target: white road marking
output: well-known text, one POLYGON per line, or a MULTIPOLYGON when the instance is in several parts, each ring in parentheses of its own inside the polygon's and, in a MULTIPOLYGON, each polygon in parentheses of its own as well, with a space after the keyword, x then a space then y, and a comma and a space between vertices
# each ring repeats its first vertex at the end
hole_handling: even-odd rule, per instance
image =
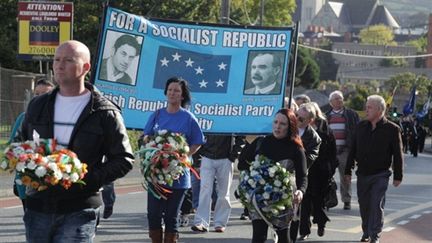
POLYGON ((404 225, 410 222, 407 220, 403 220, 401 221, 400 221, 396 224, 399 225, 404 225))

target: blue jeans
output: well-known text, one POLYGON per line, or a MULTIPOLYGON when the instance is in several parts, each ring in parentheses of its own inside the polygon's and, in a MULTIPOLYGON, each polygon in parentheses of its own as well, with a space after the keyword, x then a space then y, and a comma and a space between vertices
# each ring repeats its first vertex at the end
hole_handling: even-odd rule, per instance
POLYGON ((194 175, 196 174, 191 173, 191 177, 192 193, 192 208, 197 210, 199 201, 200 183, 200 179, 199 179, 194 175))
POLYGON ((112 182, 103 186, 102 195, 102 197, 104 204, 105 207, 113 207, 116 199, 116 195, 114 189, 114 183, 112 182))
POLYGON ((27 209, 23 217, 26 231, 26 241, 29 243, 50 243, 65 242, 88 243, 92 243, 95 236, 96 223, 100 208, 93 209, 93 207, 76 212, 65 214, 52 214, 42 213, 27 209))
POLYGON ((180 209, 184 199, 187 189, 172 189, 172 193, 169 194, 167 200, 155 198, 151 192, 148 192, 148 201, 147 214, 149 225, 149 230, 157 230, 162 228, 162 218, 164 219, 165 227, 165 232, 174 233, 178 232, 178 221, 177 219, 180 212, 180 209))

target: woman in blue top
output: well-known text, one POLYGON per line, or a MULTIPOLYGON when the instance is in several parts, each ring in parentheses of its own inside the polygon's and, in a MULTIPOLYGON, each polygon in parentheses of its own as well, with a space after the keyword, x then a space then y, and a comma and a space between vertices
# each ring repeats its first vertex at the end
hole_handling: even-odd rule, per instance
MULTIPOLYGON (((189 89, 186 80, 174 77, 167 80, 164 92, 167 98, 167 107, 155 111, 150 117, 144 129, 144 135, 152 135, 159 130, 167 130, 171 132, 177 132, 184 135, 190 148, 189 156, 195 153, 204 142, 204 137, 202 132, 194 115, 184 108, 190 103, 191 97, 189 89)), ((186 192, 191 186, 190 170, 186 169, 184 174, 179 180, 175 181, 170 188, 172 191, 167 200, 155 198, 149 191, 148 196, 148 209, 149 233, 152 243, 162 243, 162 224, 161 219, 164 219, 165 226, 164 243, 177 242, 178 236, 178 223, 177 218, 186 192)), ((146 142, 146 136, 143 141, 146 142)))

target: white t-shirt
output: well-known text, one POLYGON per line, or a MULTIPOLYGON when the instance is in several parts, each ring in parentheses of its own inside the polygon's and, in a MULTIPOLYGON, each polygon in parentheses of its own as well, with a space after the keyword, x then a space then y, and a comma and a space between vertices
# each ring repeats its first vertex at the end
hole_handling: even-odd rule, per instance
POLYGON ((76 123, 84 108, 88 103, 90 101, 91 93, 87 91, 87 92, 79 96, 73 96, 71 97, 63 96, 57 93, 56 97, 54 115, 54 136, 57 140, 57 143, 64 146, 68 146, 72 132, 76 123))

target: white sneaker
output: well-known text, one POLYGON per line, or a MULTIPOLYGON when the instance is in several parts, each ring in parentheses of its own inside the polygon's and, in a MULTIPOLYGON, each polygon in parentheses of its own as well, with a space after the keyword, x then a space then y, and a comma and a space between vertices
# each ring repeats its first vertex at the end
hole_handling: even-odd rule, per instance
POLYGON ((189 224, 189 219, 188 215, 180 215, 179 218, 179 223, 180 227, 187 227, 189 224))

